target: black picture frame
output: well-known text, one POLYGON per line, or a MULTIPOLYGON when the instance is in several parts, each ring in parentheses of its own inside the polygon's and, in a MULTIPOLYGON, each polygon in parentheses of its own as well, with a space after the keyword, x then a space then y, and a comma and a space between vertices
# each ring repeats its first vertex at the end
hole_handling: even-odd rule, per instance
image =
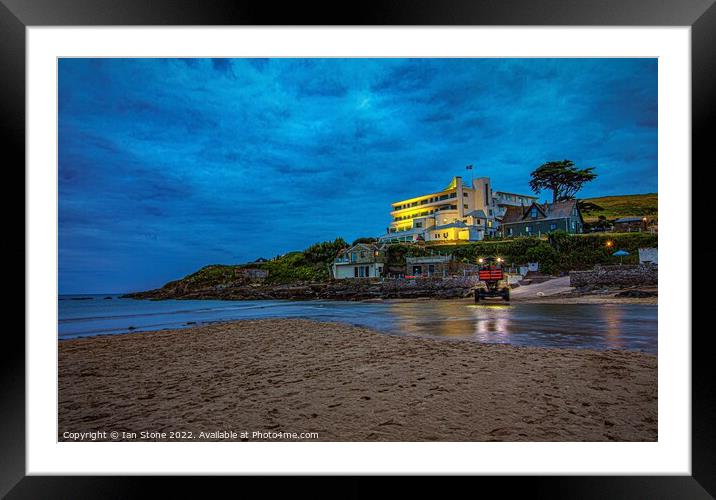
MULTIPOLYGON (((692 48, 692 166, 713 162, 714 142, 707 127, 716 107, 716 7, 713 0, 583 0, 506 0, 496 1, 443 0, 437 3, 426 0, 396 0, 379 4, 357 3, 354 8, 336 1, 332 4, 285 2, 279 6, 266 2, 238 2, 226 0, 155 0, 151 2, 132 0, 0 0, 0 103, 3 143, 4 170, 7 190, 12 172, 24 186, 25 135, 25 28, 31 26, 191 25, 457 25, 652 26, 691 26, 692 48)), ((596 477, 559 477, 481 478, 482 482, 494 483, 502 493, 528 492, 532 496, 558 498, 711 498, 716 490, 715 421, 713 356, 707 347, 710 328, 692 335, 692 476, 596 477)), ((161 478, 25 476, 25 341, 15 331, 7 328, 0 360, 1 385, 0 428, 0 494, 13 498, 128 498, 145 490, 150 482, 161 482, 161 488, 181 489, 183 497, 190 494, 186 478, 161 478)), ((353 477, 349 487, 341 486, 341 496, 355 496, 371 492, 353 477)), ((14 237, 9 259, 20 261, 20 252, 25 253, 24 238, 14 237)), ((707 258, 708 247, 698 247, 692 244, 694 263, 707 258)), ((693 213, 706 213, 698 207, 707 199, 693 196, 693 213)), ((330 482, 325 482, 317 492, 330 494, 330 482)), ((700 300, 694 292, 693 312, 699 311, 700 300)), ((9 234, 25 234, 23 229, 9 234)), ((15 204, 7 214, 17 211, 15 204)))

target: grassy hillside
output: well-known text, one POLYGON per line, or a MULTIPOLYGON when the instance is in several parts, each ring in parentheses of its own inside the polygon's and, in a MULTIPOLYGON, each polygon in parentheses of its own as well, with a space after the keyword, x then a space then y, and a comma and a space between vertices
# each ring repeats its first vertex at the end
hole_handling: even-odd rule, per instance
POLYGON ((647 193, 649 194, 629 195, 589 198, 582 200, 600 206, 603 210, 588 212, 583 212, 583 216, 586 222, 593 222, 597 221, 599 216, 603 215, 609 220, 613 220, 621 217, 634 216, 648 216, 655 219, 658 218, 658 197, 657 193, 647 193))
POLYGON ((183 278, 165 284, 162 288, 169 290, 191 290, 217 286, 230 286, 249 282, 240 276, 238 272, 245 268, 264 269, 270 273, 264 283, 271 284, 291 283, 303 281, 321 282, 329 279, 329 268, 337 252, 348 244, 339 237, 337 240, 317 243, 302 251, 289 252, 275 259, 266 262, 235 265, 229 265, 215 264, 206 266, 195 272, 183 278))

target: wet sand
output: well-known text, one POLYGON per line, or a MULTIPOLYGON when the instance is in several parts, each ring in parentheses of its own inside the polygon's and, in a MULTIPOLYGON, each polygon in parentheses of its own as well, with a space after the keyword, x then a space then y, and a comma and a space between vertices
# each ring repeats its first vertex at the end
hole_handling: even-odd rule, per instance
POLYGON ((64 432, 192 432, 192 439, 201 440, 199 432, 229 431, 248 432, 250 441, 253 432, 318 433, 317 441, 657 441, 657 357, 649 354, 626 351, 524 348, 459 341, 393 336, 343 324, 293 319, 249 320, 183 329, 59 341, 59 440, 64 441, 64 432))

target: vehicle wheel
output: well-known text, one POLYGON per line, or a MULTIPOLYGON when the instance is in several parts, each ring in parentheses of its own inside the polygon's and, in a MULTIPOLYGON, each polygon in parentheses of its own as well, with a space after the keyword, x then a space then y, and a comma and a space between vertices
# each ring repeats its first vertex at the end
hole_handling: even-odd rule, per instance
POLYGON ((479 290, 475 290, 474 298, 475 302, 476 303, 480 302, 480 292, 479 290))
POLYGON ((509 288, 505 288, 503 291, 503 300, 506 301, 510 301, 510 290, 509 288))

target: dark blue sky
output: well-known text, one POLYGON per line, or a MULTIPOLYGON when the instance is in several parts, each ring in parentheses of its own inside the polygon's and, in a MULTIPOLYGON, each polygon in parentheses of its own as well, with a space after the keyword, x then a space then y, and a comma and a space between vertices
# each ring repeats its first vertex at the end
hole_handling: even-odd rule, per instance
POLYGON ((529 193, 529 173, 545 161, 571 159, 580 167, 593 166, 599 175, 579 196, 657 192, 657 63, 655 59, 64 59, 59 63, 59 284, 61 293, 122 292, 156 287, 212 263, 238 263, 305 247, 314 242, 341 236, 347 240, 382 234, 389 222, 390 202, 445 188, 453 175, 466 175, 465 164, 475 165, 474 176, 491 176, 495 190, 529 193))

